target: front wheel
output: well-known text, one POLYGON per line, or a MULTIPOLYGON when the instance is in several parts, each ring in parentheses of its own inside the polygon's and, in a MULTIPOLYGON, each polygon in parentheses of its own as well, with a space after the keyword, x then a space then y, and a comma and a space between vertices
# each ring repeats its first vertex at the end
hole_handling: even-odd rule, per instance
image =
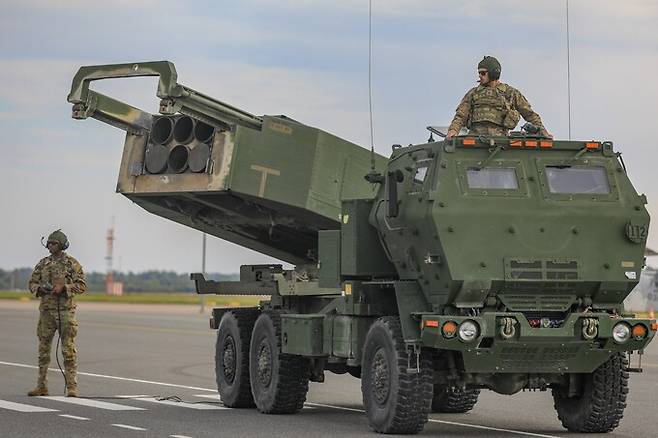
MULTIPOLYGON (((432 382, 431 359, 429 355, 423 352, 419 357, 418 369, 409 370, 409 356, 402 337, 399 317, 383 317, 374 322, 366 336, 362 362, 361 385, 364 404, 370 427, 376 432, 385 433, 412 434, 420 432, 427 421, 432 397, 432 382)), ((411 362, 415 364, 415 356, 411 362)))
POLYGON ((552 392, 554 400, 554 405, 562 425, 570 431, 575 432, 603 433, 612 431, 618 426, 626 406, 626 399, 628 391, 628 361, 624 353, 616 353, 592 373, 583 375, 580 384, 580 394, 569 398, 564 388, 554 388, 552 392))
POLYGON ((301 410, 305 401, 308 388, 310 373, 309 360, 303 357, 281 353, 281 319, 279 314, 275 312, 261 314, 256 321, 252 333, 250 347, 250 365, 251 389, 254 401, 259 411, 268 414, 290 414, 301 410))

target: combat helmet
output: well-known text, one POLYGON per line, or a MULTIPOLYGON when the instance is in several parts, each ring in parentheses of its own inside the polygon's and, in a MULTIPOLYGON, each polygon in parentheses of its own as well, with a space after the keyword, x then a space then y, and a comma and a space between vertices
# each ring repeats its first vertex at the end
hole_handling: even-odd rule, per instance
POLYGON ((51 241, 55 241, 59 243, 62 250, 66 250, 69 246, 69 242, 67 236, 60 230, 62 229, 58 229, 50 234, 48 237, 47 241, 49 242, 51 241))
POLYGON ((484 56, 484 58, 480 61, 478 65, 478 69, 486 69, 489 74, 489 78, 492 80, 497 80, 500 78, 501 70, 501 65, 499 61, 495 57, 489 56, 484 56))

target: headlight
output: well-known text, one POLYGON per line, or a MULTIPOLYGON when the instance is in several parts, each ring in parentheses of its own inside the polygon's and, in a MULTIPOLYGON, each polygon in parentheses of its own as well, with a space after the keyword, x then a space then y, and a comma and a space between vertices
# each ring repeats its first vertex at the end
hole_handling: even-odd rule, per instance
POLYGON ((627 342, 630 338, 631 332, 630 326, 623 322, 616 324, 613 328, 612 333, 614 341, 618 343, 623 343, 627 342))
POLYGON ((459 329, 459 335, 460 339, 466 342, 472 341, 478 337, 479 333, 479 328, 478 324, 474 321, 470 320, 466 320, 460 324, 459 329))

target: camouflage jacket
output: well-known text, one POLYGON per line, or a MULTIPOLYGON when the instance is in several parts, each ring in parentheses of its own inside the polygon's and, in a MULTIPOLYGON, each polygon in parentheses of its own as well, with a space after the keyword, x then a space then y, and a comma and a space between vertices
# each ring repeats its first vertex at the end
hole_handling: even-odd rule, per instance
POLYGON ((477 132, 478 124, 499 126, 501 130, 508 131, 503 126, 503 121, 510 110, 516 111, 527 121, 539 127, 542 135, 548 134, 538 114, 532 110, 530 103, 518 90, 504 83, 498 83, 495 88, 479 85, 468 91, 456 109, 456 113, 448 129, 449 135, 457 135, 463 126, 477 132))
POLYGON ((32 294, 36 294, 40 285, 48 283, 52 285, 63 284, 66 294, 62 293, 60 297, 51 293, 47 293, 41 297, 40 310, 44 310, 57 309, 59 298, 59 309, 70 309, 76 307, 74 297, 75 295, 84 293, 87 287, 82 267, 76 259, 63 252, 60 256, 56 257, 51 255, 40 260, 36 265, 29 281, 29 289, 32 294))

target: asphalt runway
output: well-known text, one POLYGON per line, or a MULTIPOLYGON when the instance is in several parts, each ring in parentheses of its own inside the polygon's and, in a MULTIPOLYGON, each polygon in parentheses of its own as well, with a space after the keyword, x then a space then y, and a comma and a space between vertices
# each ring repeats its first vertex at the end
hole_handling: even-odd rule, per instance
MULTIPOLYGON (((217 398, 213 365, 215 332, 208 328, 208 315, 201 314, 196 306, 153 306, 121 304, 81 303, 78 308, 79 334, 78 338, 80 399, 56 398, 64 394, 64 382, 53 356, 49 378, 50 398, 34 398, 25 395, 36 384, 36 327, 38 316, 37 303, 0 300, 0 434, 1 438, 22 437, 217 437, 373 437, 362 409, 360 381, 348 375, 327 374, 324 384, 311 383, 305 408, 296 415, 263 415, 252 409, 226 409, 217 398), (158 397, 170 397, 169 401, 158 401, 158 397)), ((466 414, 433 414, 420 436, 453 436, 548 437, 579 436, 565 432, 557 419, 549 392, 526 392, 507 397, 484 390, 474 410, 466 414)), ((655 412, 658 390, 658 347, 655 341, 643 357, 644 374, 632 374, 627 409, 620 425, 613 433, 600 435, 610 437, 653 437, 658 423, 655 412)))

